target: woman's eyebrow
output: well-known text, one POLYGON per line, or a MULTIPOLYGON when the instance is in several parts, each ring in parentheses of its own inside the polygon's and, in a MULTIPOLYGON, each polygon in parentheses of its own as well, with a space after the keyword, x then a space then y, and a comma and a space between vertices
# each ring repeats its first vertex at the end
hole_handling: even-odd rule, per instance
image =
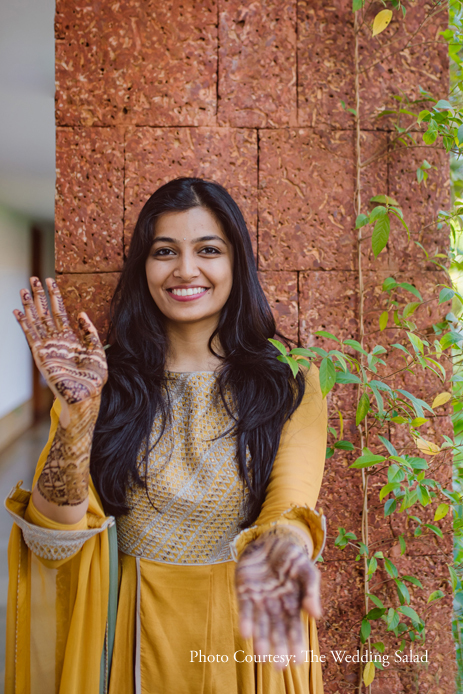
MULTIPOLYGON (((227 243, 220 236, 216 235, 205 235, 207 236, 198 237, 192 240, 192 243, 206 242, 215 240, 220 241, 223 243, 227 243)), ((178 239, 175 239, 171 237, 160 236, 154 238, 153 242, 175 243, 179 243, 178 239)))

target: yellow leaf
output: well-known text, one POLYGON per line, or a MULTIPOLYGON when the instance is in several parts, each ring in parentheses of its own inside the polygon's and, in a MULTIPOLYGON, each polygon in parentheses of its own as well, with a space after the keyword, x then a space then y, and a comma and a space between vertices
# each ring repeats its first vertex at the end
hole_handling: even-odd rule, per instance
POLYGON ((425 455, 435 455, 439 453, 440 449, 438 445, 434 443, 421 438, 417 438, 416 443, 418 449, 425 455))
POLYGON ((373 681, 375 677, 375 667, 372 661, 369 661, 366 665, 363 674, 363 679, 365 686, 369 686, 373 681))
POLYGON ((376 16, 373 23, 373 36, 377 35, 386 29, 390 22, 393 14, 391 10, 386 9, 379 12, 376 16))
POLYGON ((448 402, 452 398, 452 394, 448 392, 443 392, 439 394, 438 394, 433 401, 432 406, 433 410, 434 409, 443 405, 448 402))
POLYGON ((449 510, 449 505, 445 503, 441 503, 437 508, 434 517, 434 521, 436 521, 440 520, 446 516, 449 510))

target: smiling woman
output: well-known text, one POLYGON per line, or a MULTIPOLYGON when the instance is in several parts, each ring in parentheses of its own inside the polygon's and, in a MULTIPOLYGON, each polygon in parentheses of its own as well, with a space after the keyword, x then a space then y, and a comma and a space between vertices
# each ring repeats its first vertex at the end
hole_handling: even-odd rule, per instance
POLYGON ((217 184, 192 177, 167 182, 151 196, 140 213, 124 269, 113 299, 106 355, 86 314, 79 315, 80 338, 72 333, 57 286, 49 281, 51 313, 38 278, 32 278, 32 292, 22 290, 23 311, 15 312, 41 371, 57 395, 49 442, 39 461, 31 495, 18 488, 7 504, 16 521, 12 539, 7 692, 32 692, 28 672, 34 682, 33 691, 72 694, 170 692, 246 694, 319 694, 323 691, 314 618, 320 615, 319 576, 315 563, 324 543, 324 518, 314 511, 324 467, 327 414, 315 367, 292 378, 269 341, 276 333, 274 319, 259 283, 249 235, 240 210, 226 190, 217 184), (117 526, 119 568, 107 537, 115 516, 117 526), (111 590, 111 562, 118 588, 111 590), (246 654, 239 662, 233 656, 237 651, 246 654), (31 604, 20 596, 33 595, 31 604))

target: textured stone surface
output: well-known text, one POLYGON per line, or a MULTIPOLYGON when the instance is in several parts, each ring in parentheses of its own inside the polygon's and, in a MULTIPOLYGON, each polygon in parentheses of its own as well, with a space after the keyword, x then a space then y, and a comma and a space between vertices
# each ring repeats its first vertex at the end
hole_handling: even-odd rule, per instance
POLYGON ((112 128, 80 128, 72 129, 65 128, 57 130, 57 147, 56 151, 57 173, 55 216, 55 231, 56 271, 63 272, 113 271, 121 269, 123 257, 122 237, 123 195, 123 136, 119 130, 112 128))
POLYGON ((219 123, 239 127, 267 127, 297 124, 296 103, 296 0, 287 0, 283 3, 271 0, 243 4, 242 0, 222 0, 220 4, 219 55, 219 102, 218 117, 219 123))
MULTIPOLYGON (((324 330, 330 332, 342 340, 349 338, 358 339, 358 281, 356 273, 343 271, 319 272, 301 272, 299 277, 300 339, 303 346, 314 345, 329 349, 337 348, 338 344, 333 341, 314 335, 315 331, 324 330)), ((336 385, 329 395, 329 415, 336 415, 339 408, 344 414, 349 413, 355 408, 356 396, 356 389, 350 385, 336 385)))
MULTIPOLYGON (((391 268, 400 270, 412 267, 419 260, 421 266, 425 265, 425 255, 415 244, 415 240, 421 243, 431 257, 438 252, 446 252, 449 242, 449 232, 446 226, 438 230, 435 224, 439 210, 448 209, 450 203, 449 158, 445 152, 428 147, 421 147, 410 150, 398 150, 391 152, 389 160, 390 195, 399 203, 410 230, 411 239, 409 242, 405 230, 398 220, 391 225, 391 234, 389 244, 389 253, 391 268), (426 184, 417 182, 416 171, 425 159, 433 168, 428 171, 429 176, 426 184)), ((434 269, 433 263, 427 263, 427 269, 434 269)))
POLYGON ((290 340, 297 343, 298 337, 298 280, 296 272, 259 272, 259 279, 270 305, 276 321, 277 326, 277 330, 290 340))
MULTIPOLYGON (((362 128, 366 122, 369 127, 394 130, 393 124, 398 118, 375 118, 385 108, 397 108, 398 104, 392 97, 396 95, 404 95, 411 100, 420 98, 419 86, 439 98, 448 92, 448 51, 447 44, 439 34, 447 27, 447 15, 444 6, 436 12, 436 5, 428 0, 407 5, 405 19, 399 9, 395 11, 391 22, 388 28, 374 38, 371 34, 371 26, 375 15, 385 7, 377 0, 368 6, 360 37, 360 89, 362 128)), ((399 122, 403 127, 410 123, 410 118, 402 115, 399 122)), ((418 113, 424 107, 419 104, 410 108, 418 113)))
POLYGON ((73 328, 77 329, 77 316, 81 311, 85 311, 96 327, 103 342, 104 342, 109 323, 109 305, 115 290, 119 277, 119 273, 93 273, 89 274, 68 274, 58 275, 56 279, 72 324, 73 328))
POLYGON ((319 131, 309 128, 261 131, 259 143, 259 265, 260 269, 298 270, 321 269, 355 269, 355 248, 353 200, 353 133, 338 131, 319 131))
POLYGON ((56 19, 57 42, 56 46, 57 122, 61 125, 110 125, 115 123, 147 125, 199 125, 214 124, 216 111, 217 31, 217 6, 215 0, 190 0, 186 3, 176 0, 159 3, 154 0, 121 0, 117 2, 102 2, 98 0, 80 0, 71 3, 66 0, 58 0, 56 19))
POLYGON ((353 128, 354 122, 352 114, 342 108, 341 100, 349 107, 355 107, 354 98, 354 49, 353 16, 350 4, 342 0, 337 0, 327 3, 322 0, 299 0, 298 5, 298 119, 299 125, 317 126, 329 125, 330 127, 353 128))
POLYGON ((212 128, 136 128, 129 134, 126 145, 125 214, 125 226, 124 239, 127 246, 141 208, 152 193, 162 184, 179 176, 194 176, 214 180, 227 188, 241 208, 251 234, 255 237, 257 210, 257 139, 255 131, 244 129, 212 128))
MULTIPOLYGON (((389 133, 369 131, 362 131, 360 140, 361 148, 361 160, 362 164, 361 173, 361 212, 368 215, 378 203, 370 200, 375 196, 388 193, 388 167, 387 152, 389 133)), ((373 230, 373 225, 367 225, 356 231, 356 235, 361 231, 362 265, 363 272, 370 271, 376 273, 389 265, 389 250, 388 245, 375 260, 372 249, 371 238, 373 230)))

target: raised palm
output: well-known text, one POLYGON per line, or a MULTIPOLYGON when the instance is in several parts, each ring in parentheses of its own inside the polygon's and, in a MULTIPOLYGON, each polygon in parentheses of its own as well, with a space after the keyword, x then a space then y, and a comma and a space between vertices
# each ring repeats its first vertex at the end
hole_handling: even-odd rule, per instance
POLYGON ((86 314, 79 314, 80 340, 71 328, 60 292, 55 280, 46 280, 50 296, 51 313, 44 290, 38 278, 31 277, 32 294, 24 288, 21 292, 21 298, 25 313, 18 310, 13 311, 22 328, 32 352, 36 364, 52 391, 67 404, 71 405, 99 395, 107 379, 107 366, 105 354, 96 330, 86 314))

